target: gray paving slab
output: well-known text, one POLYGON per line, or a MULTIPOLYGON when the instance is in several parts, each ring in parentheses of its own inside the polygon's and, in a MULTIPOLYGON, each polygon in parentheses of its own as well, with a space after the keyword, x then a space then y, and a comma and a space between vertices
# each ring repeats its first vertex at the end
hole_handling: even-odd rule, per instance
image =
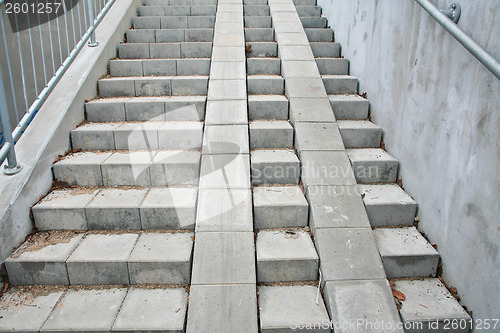
POLYGON ((214 46, 212 53, 212 62, 241 62, 245 61, 245 50, 241 47, 226 47, 222 46, 220 47, 214 46))
POLYGON ((193 240, 193 233, 142 233, 128 259, 128 268, 131 284, 188 284, 190 280, 193 240))
POLYGON ((200 190, 198 204, 196 223, 196 232, 210 231, 214 232, 233 231, 253 231, 252 204, 252 197, 250 189, 208 189, 204 190, 200 190))
POLYGON ((378 228, 373 230, 374 237, 385 268, 386 273, 389 278, 422 277, 435 276, 438 265, 439 258, 439 254, 429 242, 413 227, 407 228, 392 228, 386 229, 378 228))
POLYGON ((201 153, 198 151, 171 150, 167 151, 160 151, 155 155, 150 167, 151 179, 151 185, 162 185, 166 186, 179 185, 197 185, 199 180, 200 164, 201 153))
POLYGON ((320 265, 322 273, 323 281, 344 280, 354 280, 383 279, 386 277, 380 256, 378 252, 372 232, 369 228, 331 228, 327 229, 317 229, 315 232, 315 244, 321 260, 320 265))
POLYGON ((85 208, 87 219, 87 223, 90 230, 141 230, 141 221, 139 211, 139 207, 146 195, 148 189, 128 189, 108 188, 100 191, 85 208))
POLYGON ((243 80, 246 78, 246 74, 245 63, 241 61, 239 62, 232 62, 226 61, 228 62, 212 62, 210 72, 210 78, 215 80, 230 79, 236 79, 243 80))
POLYGON ((359 185, 360 191, 364 195, 363 199, 370 222, 372 227, 387 226, 397 226, 402 225, 413 226, 417 208, 417 204, 402 188, 395 184, 388 184, 386 185, 359 185))
POLYGON ((437 279, 401 280, 396 281, 394 288, 406 295, 406 299, 402 303, 400 314, 404 323, 410 327, 406 332, 445 332, 450 330, 445 327, 453 325, 453 332, 469 332, 471 328, 471 318, 464 309, 457 301, 440 281, 437 279), (419 323, 420 327, 416 325, 412 330, 411 323, 419 323))
POLYGON ((155 229, 194 229, 195 223, 197 196, 198 188, 189 188, 172 187, 168 188, 153 188, 149 190, 147 195, 140 205, 139 209, 142 229, 146 230, 155 229))
POLYGON ((309 233, 300 230, 294 231, 262 231, 258 232, 256 239, 257 273, 257 282, 262 283, 292 281, 312 281, 317 279, 318 273, 319 258, 309 233))
POLYGON ((287 150, 255 150, 251 152, 251 166, 252 184, 254 185, 271 184, 298 184, 300 176, 300 162, 293 150, 287 150))
POLYGON ((70 284, 83 284, 87 285, 102 284, 129 284, 129 275, 126 261, 133 249, 139 234, 125 233, 123 234, 93 234, 87 235, 73 252, 66 262, 70 284))
POLYGON ((354 169, 356 179, 358 183, 395 183, 397 179, 399 163, 397 159, 382 149, 376 148, 378 149, 348 149, 347 153, 354 169))
POLYGON ((32 208, 33 216, 38 230, 56 230, 60 229, 67 230, 88 230, 85 208, 87 205, 97 193, 97 189, 78 188, 78 189, 55 190, 51 192, 32 208))
POLYGON ((39 286, 32 287, 12 288, 5 293, 0 300, 0 332, 7 332, 17 331, 21 332, 38 332, 47 319, 60 298, 64 294, 64 289, 57 289, 49 293, 39 286))
POLYGON ((308 186, 306 193, 310 206, 309 215, 309 224, 312 230, 324 228, 370 228, 370 224, 358 187, 355 185, 343 186, 339 185, 337 186, 308 186))
POLYGON ((99 186, 103 185, 103 177, 101 171, 101 164, 112 155, 108 152, 83 152, 69 155, 55 163, 53 166, 53 170, 55 179, 67 182, 71 185, 88 186, 99 186))
POLYGON ((221 126, 215 125, 213 126, 206 126, 204 133, 202 153, 205 155, 214 154, 249 154, 249 148, 248 127, 245 125, 227 125, 221 126))
POLYGON ((308 225, 308 217, 309 205, 300 187, 296 186, 264 186, 262 187, 255 187, 253 191, 254 218, 255 228, 260 229, 288 227, 304 227, 308 225))
POLYGON ((319 77, 318 67, 314 61, 315 60, 305 60, 297 61, 291 60, 289 61, 285 61, 281 63, 282 69, 282 74, 285 79, 295 77, 306 77, 315 78, 319 77))
POLYGON ((294 125, 299 122, 335 122, 335 117, 331 107, 327 99, 325 98, 290 98, 290 120, 294 125))
POLYGON ((209 332, 223 333, 238 332, 258 333, 257 305, 256 286, 252 284, 244 285, 192 285, 190 294, 186 333, 209 332))
POLYGON ((328 325, 329 321, 329 317, 322 298, 320 297, 318 305, 316 302, 317 292, 317 287, 305 285, 306 286, 265 286, 259 287, 259 303, 260 325, 262 332, 291 332, 298 330, 317 332, 330 332, 328 325))
POLYGON ((288 78, 285 83, 285 92, 289 99, 292 98, 322 98, 326 97, 326 92, 325 88, 323 84, 319 78, 288 78))
POLYGON ((106 289, 100 288, 96 289, 69 290, 64 296, 58 305, 51 314, 43 326, 40 332, 59 332, 63 331, 70 332, 83 332, 87 331, 96 332, 109 332, 125 296, 128 291, 124 288, 112 288, 106 289))
POLYGON ((177 332, 179 333, 184 332, 184 325, 187 308, 187 301, 188 295, 184 288, 134 288, 129 290, 112 328, 111 332, 149 331, 160 332, 160 331, 177 332))
POLYGON ((404 333, 401 323, 388 281, 384 279, 379 280, 339 281, 331 281, 326 283, 324 289, 324 295, 326 304, 331 317, 333 326, 336 332, 395 332, 404 333))
MULTIPOLYGON (((305 61, 314 60, 313 54, 310 48, 307 44, 301 45, 291 45, 281 46, 280 42, 279 53, 279 57, 284 61, 305 61)), ((278 37, 281 38, 281 33, 278 37)), ((297 34, 293 34, 294 36, 297 34)))
POLYGON ((250 148, 252 149, 275 148, 283 148, 292 149, 293 145, 293 129, 288 121, 281 120, 277 120, 273 121, 254 121, 249 124, 250 148))
POLYGON ((201 189, 220 188, 224 189, 229 188, 236 189, 234 188, 246 189, 250 188, 250 162, 249 155, 243 154, 236 155, 227 154, 223 155, 206 155, 202 156, 201 165, 201 173, 199 185, 201 189))
POLYGON ((294 146, 300 154, 305 151, 325 151, 344 150, 344 146, 340 132, 336 123, 321 123, 297 122, 294 127, 295 131, 295 135, 294 146))
POLYGON ((194 250, 192 277, 191 284, 196 285, 219 284, 256 284, 256 276, 254 246, 254 236, 253 232, 225 232, 221 233, 211 232, 197 232, 194 250))
POLYGON ((12 254, 5 262, 6 267, 9 277, 9 282, 13 285, 32 285, 36 284, 51 285, 68 285, 69 281, 65 262, 81 241, 83 234, 77 234, 70 232, 62 232, 64 233, 44 234, 31 236, 37 241, 32 242, 28 241, 12 254), (43 240, 42 236, 47 238, 43 240))
POLYGON ((247 104, 245 100, 229 100, 227 101, 211 101, 207 102, 205 125, 248 125, 247 104))
POLYGON ((245 100, 247 91, 246 88, 246 80, 210 80, 208 91, 208 100, 245 100))
POLYGON ((312 186, 343 185, 354 185, 356 182, 351 165, 346 153, 343 151, 302 151, 301 156, 302 170, 301 177, 302 181, 306 187, 312 186))

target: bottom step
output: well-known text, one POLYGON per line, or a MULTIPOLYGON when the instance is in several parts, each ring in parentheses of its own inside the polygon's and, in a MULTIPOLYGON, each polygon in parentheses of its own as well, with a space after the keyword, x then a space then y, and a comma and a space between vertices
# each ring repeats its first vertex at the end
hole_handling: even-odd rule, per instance
POLYGON ((91 331, 95 332, 120 331, 168 331, 183 332, 184 328, 188 294, 184 288, 154 287, 134 287, 130 288, 101 286, 85 288, 80 287, 76 288, 32 286, 34 287, 11 288, 0 300, 0 332, 15 331, 26 332, 51 331, 91 331))

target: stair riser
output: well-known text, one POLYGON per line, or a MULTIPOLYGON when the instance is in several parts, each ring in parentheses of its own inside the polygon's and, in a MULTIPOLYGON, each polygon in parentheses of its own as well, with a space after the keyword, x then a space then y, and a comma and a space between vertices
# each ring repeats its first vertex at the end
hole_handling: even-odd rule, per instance
POLYGON ((157 60, 114 60, 110 61, 110 72, 111 76, 116 77, 143 76, 160 76, 205 75, 210 75, 210 59, 159 59, 157 60))
POLYGON ((300 18, 304 29, 311 28, 326 28, 327 26, 327 21, 326 17, 302 17, 300 18))
POLYGON ((196 28, 194 29, 203 28, 214 28, 215 24, 215 16, 184 16, 172 17, 168 16, 166 17, 138 17, 134 18, 134 29, 183 29, 196 28))
POLYGON ((316 59, 317 66, 321 75, 348 75, 349 69, 349 63, 347 59, 339 58, 327 58, 325 59, 316 59))
POLYGON ((340 131, 344 144, 346 148, 375 148, 380 147, 381 137, 381 129, 379 128, 352 129, 344 128, 340 127, 340 131))
POLYGON ((273 42, 250 42, 252 43, 247 43, 247 45, 251 45, 251 52, 246 53, 247 57, 276 57, 278 56, 278 52, 277 43, 273 42))
POLYGON ((281 63, 279 59, 265 58, 247 58, 247 75, 281 75, 281 63))
POLYGON ((272 20, 270 16, 246 16, 244 19, 244 24, 245 28, 272 28, 272 20))
POLYGON ((212 54, 212 42, 188 42, 183 43, 141 43, 119 44, 119 57, 122 59, 155 59, 178 58, 210 58, 212 54))
POLYGON ((268 261, 257 261, 257 281, 260 283, 286 282, 299 281, 313 281, 318 279, 318 272, 319 260, 314 260, 290 260, 268 261))
POLYGON ((358 91, 358 83, 357 79, 353 78, 344 78, 340 77, 332 78, 323 77, 323 81, 327 94, 356 94, 358 91))
POLYGON ((268 16, 270 15, 270 11, 269 6, 263 5, 245 5, 243 6, 244 16, 268 16))
POLYGON ((248 94, 261 95, 282 95, 284 91, 284 79, 280 76, 270 76, 266 77, 256 76, 249 76, 247 80, 247 84, 248 94))
POLYGON ((134 78, 112 79, 99 80, 99 91, 101 97, 115 97, 166 96, 179 96, 206 95, 208 91, 208 77, 198 77, 153 78, 134 78))
POLYGON ((321 11, 322 13, 321 7, 317 6, 296 6, 297 14, 298 12, 299 17, 306 17, 321 16, 321 11))
POLYGON ((257 128, 250 126, 250 149, 278 148, 285 148, 292 149, 293 145, 293 130, 291 126, 284 128, 281 126, 273 128, 257 128))
POLYGON ((398 167, 398 161, 393 161, 387 162, 374 160, 368 161, 351 161, 354 171, 355 176, 358 183, 395 183, 397 179, 398 167))
POLYGON ((305 29, 306 34, 309 41, 312 42, 332 42, 333 40, 333 31, 330 29, 324 29, 308 28, 310 29, 305 29))

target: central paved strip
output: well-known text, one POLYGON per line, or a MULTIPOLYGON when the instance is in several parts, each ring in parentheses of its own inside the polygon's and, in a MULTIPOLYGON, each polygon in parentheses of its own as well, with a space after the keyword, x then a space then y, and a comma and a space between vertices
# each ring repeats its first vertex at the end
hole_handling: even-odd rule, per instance
POLYGON ((204 133, 201 166, 191 287, 187 324, 187 332, 258 332, 255 259, 250 172, 247 102, 245 45, 242 0, 219 0, 216 17, 204 133))
MULTIPOLYGON (((320 266, 325 299, 332 321, 339 326, 362 320, 368 324, 382 321, 394 325, 399 322, 398 314, 394 306, 391 292, 356 182, 354 174, 319 71, 307 37, 292 0, 269 0, 271 14, 282 65, 282 74, 285 79, 285 92, 290 102, 290 120, 294 123, 295 133, 295 146, 299 154, 302 166, 301 177, 310 206, 310 224, 315 237, 315 242, 320 258, 320 266)), ((393 327, 389 331, 400 331, 393 327)))

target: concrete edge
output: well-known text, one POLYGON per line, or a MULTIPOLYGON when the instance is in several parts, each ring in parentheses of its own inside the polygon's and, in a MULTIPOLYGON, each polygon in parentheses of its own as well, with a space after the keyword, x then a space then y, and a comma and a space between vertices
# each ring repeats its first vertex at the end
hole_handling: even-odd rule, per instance
POLYGON ((32 230, 33 226, 30 216, 30 208, 44 195, 50 190, 53 178, 51 167, 58 155, 63 154, 70 148, 70 131, 84 120, 84 102, 93 99, 97 96, 97 80, 108 73, 108 63, 110 59, 117 57, 118 43, 122 41, 125 31, 131 27, 133 18, 136 14, 137 7, 141 4, 141 0, 119 0, 113 5, 96 30, 96 36, 100 46, 94 48, 84 47, 43 105, 29 127, 16 145, 16 151, 19 163, 23 166, 23 170, 15 176, 7 176, 0 173, 0 263, 4 262, 14 248, 19 245, 32 230))

